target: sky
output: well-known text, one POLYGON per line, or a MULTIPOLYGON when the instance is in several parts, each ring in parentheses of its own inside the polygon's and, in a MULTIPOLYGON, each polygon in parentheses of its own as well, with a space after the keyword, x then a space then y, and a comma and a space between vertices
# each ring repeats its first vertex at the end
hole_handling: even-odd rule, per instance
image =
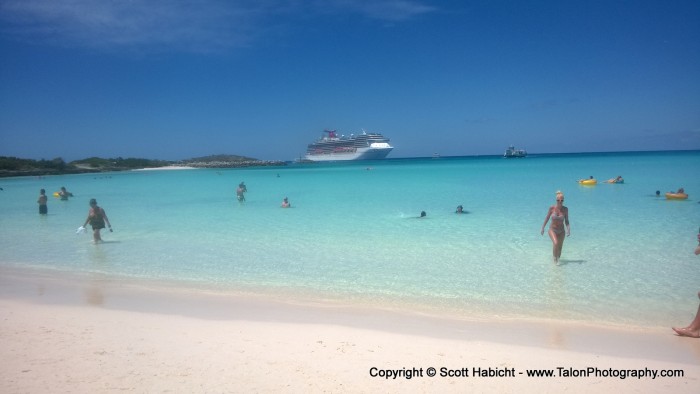
POLYGON ((429 0, 101 0, 0 0, 0 156, 73 161, 94 156, 178 160, 215 154, 235 154, 266 160, 294 160, 328 128, 343 134, 378 131, 390 139, 394 149, 389 157, 451 156, 500 154, 511 144, 534 153, 548 153, 700 149, 700 0, 522 0, 433 1, 429 0))

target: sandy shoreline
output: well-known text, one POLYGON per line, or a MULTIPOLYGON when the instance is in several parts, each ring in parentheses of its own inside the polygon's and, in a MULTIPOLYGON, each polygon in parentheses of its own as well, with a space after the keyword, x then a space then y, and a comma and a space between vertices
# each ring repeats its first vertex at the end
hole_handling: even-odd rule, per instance
POLYGON ((181 166, 174 165, 170 166, 157 167, 145 168, 135 169, 131 171, 148 171, 167 170, 185 170, 196 169, 195 167, 185 166, 181 166))
POLYGON ((625 392, 696 392, 700 384, 700 340, 675 337, 670 330, 610 329, 554 322, 490 321, 461 321, 379 309, 344 307, 172 289, 140 286, 107 279, 74 278, 68 281, 47 276, 24 275, 0 269, 0 356, 4 360, 0 373, 5 392, 106 392, 111 390, 197 392, 406 392, 467 392, 562 392, 618 391, 625 392), (612 370, 682 370, 684 377, 620 378, 600 376, 612 370), (392 379, 371 376, 373 366, 379 370, 416 371, 413 377, 392 379), (578 369, 599 368, 598 376, 563 377, 558 367, 578 369), (553 369, 555 377, 526 377, 527 369, 553 369), (440 377, 440 369, 468 371, 469 377, 440 377), (473 377, 475 368, 513 376, 473 377), (438 376, 427 377, 427 368, 436 367, 438 376))

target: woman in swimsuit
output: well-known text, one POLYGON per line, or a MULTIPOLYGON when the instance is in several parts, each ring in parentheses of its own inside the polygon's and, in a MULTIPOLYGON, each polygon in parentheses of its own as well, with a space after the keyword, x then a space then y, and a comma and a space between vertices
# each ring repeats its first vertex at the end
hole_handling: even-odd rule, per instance
POLYGON ((95 244, 96 244, 102 241, 100 233, 101 229, 105 228, 105 222, 109 228, 109 231, 112 232, 112 227, 103 208, 99 207, 95 199, 94 198, 90 200, 90 209, 88 215, 85 222, 82 227, 85 227, 89 222, 93 229, 93 239, 95 244))
POLYGON ((570 236, 570 228, 568 214, 568 208, 563 205, 564 197, 563 193, 560 191, 556 191, 556 205, 550 207, 544 221, 541 230, 541 234, 544 234, 544 229, 547 223, 551 219, 550 229, 548 233, 553 243, 553 257, 554 263, 558 265, 562 249, 565 236, 570 236))

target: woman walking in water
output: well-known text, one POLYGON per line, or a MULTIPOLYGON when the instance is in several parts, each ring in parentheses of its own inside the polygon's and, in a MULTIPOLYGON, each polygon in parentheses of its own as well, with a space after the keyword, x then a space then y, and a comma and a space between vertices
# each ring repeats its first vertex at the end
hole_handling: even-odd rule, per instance
POLYGON ((568 214, 568 208, 563 205, 564 199, 564 194, 560 191, 556 191, 556 204, 550 207, 544 221, 541 230, 541 234, 544 234, 544 230, 547 223, 551 217, 551 222, 548 233, 553 243, 553 260, 558 266, 565 236, 570 236, 570 228, 568 214))
POLYGON ((96 244, 102 241, 100 233, 101 229, 105 228, 105 222, 109 228, 109 231, 112 232, 112 228, 108 218, 103 208, 99 207, 97 204, 96 199, 90 199, 90 209, 88 215, 85 222, 82 227, 83 229, 89 222, 92 227, 93 231, 93 239, 95 244, 96 244))

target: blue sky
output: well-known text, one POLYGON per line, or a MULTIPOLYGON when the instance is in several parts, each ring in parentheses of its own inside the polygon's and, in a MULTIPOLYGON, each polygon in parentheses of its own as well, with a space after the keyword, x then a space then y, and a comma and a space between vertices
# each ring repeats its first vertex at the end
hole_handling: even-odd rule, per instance
POLYGON ((0 0, 0 155, 39 159, 61 157, 68 161, 90 157, 136 157, 173 160, 223 153, 278 160, 293 160, 327 128, 348 134, 364 130, 384 133, 395 147, 390 157, 500 154, 510 143, 534 153, 596 151, 700 149, 700 2, 695 0, 625 1, 572 1, 272 0, 170 1, 152 0, 108 1, 0 0))

